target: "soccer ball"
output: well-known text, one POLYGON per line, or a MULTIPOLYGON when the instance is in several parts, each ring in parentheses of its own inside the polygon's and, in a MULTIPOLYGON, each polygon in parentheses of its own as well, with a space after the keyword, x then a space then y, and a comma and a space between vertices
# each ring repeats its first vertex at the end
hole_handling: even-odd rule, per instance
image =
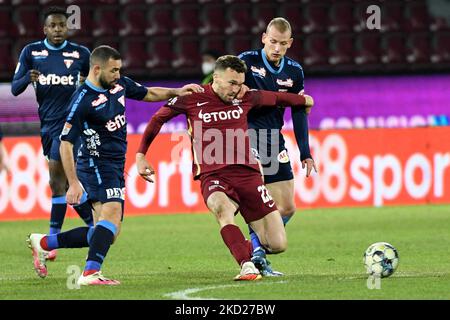
POLYGON ((369 275, 378 276, 382 278, 389 277, 394 273, 398 266, 399 260, 399 256, 397 251, 391 244, 384 242, 378 242, 371 245, 367 249, 364 254, 363 261, 369 275))

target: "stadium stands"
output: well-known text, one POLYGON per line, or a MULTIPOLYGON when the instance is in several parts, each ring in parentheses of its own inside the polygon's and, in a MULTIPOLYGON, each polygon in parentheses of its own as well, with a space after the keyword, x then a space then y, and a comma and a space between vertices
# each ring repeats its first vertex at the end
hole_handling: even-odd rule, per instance
POLYGON ((225 53, 237 53, 250 48, 260 47, 260 36, 269 20, 276 16, 286 17, 291 23, 293 29, 294 45, 288 54, 300 61, 310 74, 325 72, 329 74, 353 72, 406 72, 422 70, 441 70, 434 63, 449 63, 449 22, 444 9, 440 9, 435 2, 423 0, 397 0, 383 1, 355 0, 295 1, 273 0, 54 0, 16 0, 3 2, 0 8, 0 35, 3 44, 0 55, 9 57, 0 68, 0 79, 6 81, 10 79, 24 40, 30 41, 43 39, 40 14, 46 6, 75 4, 81 7, 81 29, 71 31, 72 39, 90 47, 100 43, 109 43, 124 50, 139 50, 139 52, 122 52, 127 59, 126 66, 133 75, 137 75, 172 76, 196 76, 200 75, 199 52, 208 49, 216 49, 225 53), (382 11, 381 30, 368 30, 366 24, 368 16, 367 7, 373 4, 378 4, 382 11), (145 66, 156 70, 139 71, 145 66))

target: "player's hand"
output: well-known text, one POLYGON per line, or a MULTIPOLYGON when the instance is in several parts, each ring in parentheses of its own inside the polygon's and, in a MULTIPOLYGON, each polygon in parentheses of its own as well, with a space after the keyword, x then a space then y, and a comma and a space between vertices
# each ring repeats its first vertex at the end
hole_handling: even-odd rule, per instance
POLYGON ((204 92, 204 88, 197 84, 188 84, 177 90, 177 96, 182 96, 189 95, 193 93, 200 93, 204 92))
POLYGON ((248 91, 250 91, 250 88, 244 84, 241 87, 241 88, 236 98, 240 100, 241 100, 248 91))
POLYGON ((305 102, 304 107, 305 105, 305 111, 307 115, 310 114, 312 108, 314 104, 314 101, 312 97, 308 95, 301 93, 299 94, 301 95, 305 98, 305 102))
POLYGON ((69 189, 67 191, 66 195, 66 199, 67 203, 72 204, 70 205, 75 205, 79 204, 82 197, 84 191, 79 182, 69 185, 69 189))
POLYGON ((40 73, 38 70, 33 69, 29 71, 30 76, 30 80, 31 82, 35 82, 38 81, 38 80, 40 73))
POLYGON ((302 164, 302 169, 305 169, 306 166, 306 177, 309 177, 311 173, 312 169, 314 169, 317 174, 318 171, 316 165, 313 159, 310 158, 306 159, 301 162, 302 164))
POLYGON ((141 153, 137 153, 136 156, 136 163, 138 172, 141 177, 145 180, 153 184, 155 180, 154 177, 155 172, 153 168, 148 162, 145 157, 146 156, 141 153))

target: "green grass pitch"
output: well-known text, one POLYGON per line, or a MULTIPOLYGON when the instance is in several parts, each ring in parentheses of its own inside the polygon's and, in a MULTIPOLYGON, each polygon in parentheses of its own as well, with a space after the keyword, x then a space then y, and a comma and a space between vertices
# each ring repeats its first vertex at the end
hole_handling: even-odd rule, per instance
MULTIPOLYGON (((218 226, 211 214, 126 217, 118 242, 111 247, 103 268, 104 275, 120 280, 122 284, 117 287, 84 287, 80 289, 69 289, 74 280, 77 268, 83 268, 88 249, 60 249, 56 262, 48 262, 49 276, 45 279, 38 278, 32 268, 30 249, 26 248, 25 238, 29 232, 47 232, 47 221, 0 222, 0 299, 209 299, 250 299, 254 300, 301 299, 450 299, 450 206, 441 206, 328 209, 299 211, 287 225, 288 249, 285 253, 269 257, 275 269, 283 271, 286 276, 278 278, 265 278, 260 281, 240 283, 231 280, 240 270, 220 237, 218 226), (393 276, 382 280, 380 289, 369 289, 362 260, 363 253, 370 244, 379 241, 389 242, 398 249, 400 257, 399 267, 393 276)), ((81 225, 81 219, 67 219, 64 230, 81 225)), ((240 215, 237 220, 247 236, 247 230, 240 215)))

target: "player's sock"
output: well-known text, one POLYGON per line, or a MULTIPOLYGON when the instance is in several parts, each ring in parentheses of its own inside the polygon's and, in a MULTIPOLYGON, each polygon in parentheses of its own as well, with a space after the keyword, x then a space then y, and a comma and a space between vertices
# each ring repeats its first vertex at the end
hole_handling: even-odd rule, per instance
POLYGON ((263 248, 256 233, 251 227, 252 226, 248 225, 251 241, 253 250, 255 250, 259 248, 263 248))
POLYGON ((103 221, 98 222, 94 229, 91 240, 90 239, 89 251, 86 265, 83 274, 85 276, 92 274, 100 270, 101 266, 112 243, 114 239, 114 235, 116 234, 117 228, 114 224, 106 220, 101 220, 103 221))
POLYGON ((93 218, 91 202, 87 201, 87 196, 86 192, 84 192, 80 201, 80 205, 74 205, 73 207, 78 214, 89 227, 93 226, 93 218))
POLYGON ((292 215, 288 216, 282 216, 282 218, 284 226, 286 226, 286 225, 292 217, 292 215))
POLYGON ((89 246, 89 242, 93 232, 93 227, 80 227, 58 234, 48 235, 42 238, 40 243, 42 248, 48 251, 59 248, 81 248, 89 246))
POLYGON ((235 225, 229 224, 224 226, 220 231, 223 240, 229 249, 231 253, 239 265, 243 263, 251 260, 251 256, 248 249, 248 244, 245 238, 240 229, 235 225))
POLYGON ((53 197, 52 198, 52 204, 50 218, 50 227, 49 234, 54 234, 59 233, 62 227, 66 212, 67 207, 66 200, 65 196, 55 196, 53 197))

